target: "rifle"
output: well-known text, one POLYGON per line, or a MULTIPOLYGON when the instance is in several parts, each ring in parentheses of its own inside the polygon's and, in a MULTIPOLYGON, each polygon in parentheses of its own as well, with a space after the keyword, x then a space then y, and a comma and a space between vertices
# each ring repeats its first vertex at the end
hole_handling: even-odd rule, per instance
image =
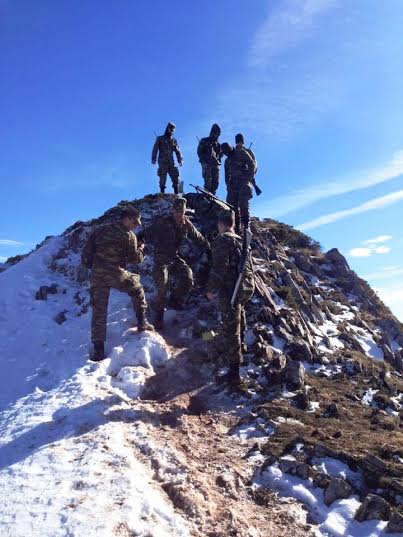
POLYGON ((250 254, 250 245, 252 240, 253 234, 248 228, 244 228, 244 236, 242 253, 238 268, 238 277, 233 293, 231 300, 231 307, 234 307, 239 289, 243 276, 244 271, 250 254))
POLYGON ((203 196, 207 201, 212 202, 217 202, 226 206, 229 210, 234 210, 234 207, 230 204, 220 199, 208 191, 201 187, 195 185, 189 184, 194 188, 195 188, 197 192, 203 196))
MULTIPOLYGON (((258 196, 262 194, 262 190, 260 189, 256 183, 254 175, 252 179, 251 178, 251 183, 254 188, 256 195, 258 196)), ((252 142, 251 142, 247 151, 251 150, 252 144, 252 142)))

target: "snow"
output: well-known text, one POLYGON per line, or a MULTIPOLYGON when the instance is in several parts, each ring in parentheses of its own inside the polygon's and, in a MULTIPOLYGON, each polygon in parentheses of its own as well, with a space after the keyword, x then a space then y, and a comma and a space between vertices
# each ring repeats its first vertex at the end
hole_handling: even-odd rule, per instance
POLYGON ((346 499, 334 501, 328 508, 323 502, 323 490, 315 487, 311 480, 303 480, 299 478, 282 472, 277 463, 256 474, 253 486, 269 488, 277 491, 284 496, 292 497, 304 503, 309 509, 313 517, 319 525, 318 530, 319 534, 328 537, 379 537, 388 534, 384 532, 387 522, 375 520, 363 522, 358 522, 353 518, 360 505, 358 497, 352 496, 346 499))
POLYGON ((349 468, 348 465, 337 459, 330 457, 326 457, 322 458, 314 457, 311 462, 314 468, 321 472, 334 477, 340 477, 348 480, 348 481, 358 485, 362 484, 362 473, 354 471, 349 468))
MULTIPOLYGON (((90 312, 83 312, 75 297, 78 293, 88 303, 88 291, 64 275, 49 270, 49 264, 56 253, 67 244, 65 237, 50 238, 39 250, 0 274, 0 366, 3 372, 0 383, 0 535, 13 537, 108 536, 113 534, 162 537, 189 535, 185 522, 175 511, 165 495, 153 484, 154 473, 143 453, 153 450, 153 457, 163 469, 169 456, 167 447, 153 446, 149 438, 151 424, 142 422, 134 409, 131 399, 139 396, 146 380, 170 358, 163 339, 154 333, 137 333, 132 327, 133 314, 129 296, 113 291, 109 303, 107 353, 109 358, 98 364, 88 362, 90 312), (48 296, 46 301, 35 300, 35 294, 41 285, 57 284, 58 294, 48 296), (53 319, 61 311, 66 311, 66 321, 59 325, 53 319)), ((65 265, 71 275, 77 269, 78 256, 70 251, 67 265, 63 258, 56 263, 59 267, 65 265)), ((172 469, 173 479, 181 479, 180 469, 172 469)))

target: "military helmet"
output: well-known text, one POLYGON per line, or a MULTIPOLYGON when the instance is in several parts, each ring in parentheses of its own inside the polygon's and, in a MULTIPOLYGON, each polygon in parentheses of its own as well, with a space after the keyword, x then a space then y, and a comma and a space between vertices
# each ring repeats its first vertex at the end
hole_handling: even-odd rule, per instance
POLYGON ((168 122, 166 129, 171 128, 176 129, 176 125, 174 123, 170 122, 168 122))
POLYGON ((232 148, 229 143, 225 142, 223 142, 220 147, 221 147, 221 150, 224 155, 228 155, 231 152, 232 148))
POLYGON ((183 197, 178 197, 174 199, 173 204, 173 209, 178 211, 182 211, 186 210, 187 202, 187 200, 183 197))
POLYGON ((236 144, 238 143, 242 143, 243 145, 244 141, 244 138, 242 134, 240 133, 238 133, 235 137, 235 142, 236 144))

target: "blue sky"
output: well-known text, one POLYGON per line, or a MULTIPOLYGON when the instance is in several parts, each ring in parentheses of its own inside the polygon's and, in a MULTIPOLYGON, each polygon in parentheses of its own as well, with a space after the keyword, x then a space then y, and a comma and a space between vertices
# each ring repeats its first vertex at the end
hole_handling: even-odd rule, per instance
POLYGON ((122 199, 132 199, 157 190, 156 169, 149 164, 155 129, 160 134, 170 119, 177 124, 176 136, 186 159, 181 172, 185 184, 202 182, 196 155, 197 136, 207 135, 212 122, 219 121, 223 131, 221 139, 232 142, 235 134, 243 131, 248 145, 251 141, 259 162, 258 183, 265 193, 251 204, 255 216, 276 218, 303 230, 328 249, 337 246, 360 276, 365 277, 403 321, 403 238, 402 233, 403 181, 403 42, 401 38, 403 15, 401 0, 277 0, 184 2, 156 0, 148 4, 130 1, 24 0, 0 0, 0 176, 1 180, 0 259, 28 250, 47 235, 60 233, 76 220, 94 217, 122 199))

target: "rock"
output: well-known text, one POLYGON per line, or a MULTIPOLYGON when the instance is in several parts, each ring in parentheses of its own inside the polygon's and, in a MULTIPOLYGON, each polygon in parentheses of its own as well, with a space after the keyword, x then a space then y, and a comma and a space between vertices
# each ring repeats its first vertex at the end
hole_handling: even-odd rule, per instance
POLYGON ((331 479, 329 475, 321 472, 319 472, 315 474, 313 478, 313 482, 314 486, 320 488, 325 489, 328 485, 331 479))
POLYGON ((342 478, 332 477, 324 492, 324 501, 327 506, 329 506, 335 501, 339 499, 343 499, 348 498, 352 491, 352 487, 345 481, 342 478))
POLYGON ((286 366, 283 371, 283 381, 286 385, 288 389, 292 391, 302 389, 305 384, 305 372, 304 367, 301 362, 296 362, 290 359, 287 359, 286 366))
POLYGON ((81 265, 77 268, 76 273, 76 279, 78 283, 82 283, 86 282, 89 278, 89 270, 85 267, 82 265, 81 265))
POLYGON ((280 470, 284 473, 289 473, 293 475, 295 475, 298 464, 298 461, 284 457, 283 457, 279 459, 279 464, 280 470))
POLYGON ((286 365, 287 361, 286 356, 282 354, 276 354, 273 358, 271 362, 271 364, 274 368, 279 369, 284 369, 286 365))
POLYGON ((344 256, 339 252, 337 248, 334 248, 325 253, 325 259, 330 262, 334 264, 337 269, 337 272, 342 275, 350 274, 350 269, 348 264, 344 256))
POLYGON ((389 503, 385 499, 380 496, 373 494, 368 494, 364 499, 362 503, 355 516, 355 519, 361 522, 368 520, 378 519, 381 520, 388 520, 390 516, 391 510, 389 503))
POLYGON ((393 512, 387 525, 385 531, 387 533, 403 533, 403 515, 396 511, 394 512, 393 512))
POLYGON ((298 392, 296 396, 293 399, 293 401, 297 407, 298 408, 305 411, 309 409, 310 403, 310 397, 305 387, 305 390, 303 391, 298 392))
POLYGON ((306 480, 307 479, 308 479, 310 471, 310 467, 308 464, 304 463, 300 463, 296 468, 296 475, 302 479, 306 480))
POLYGON ((58 290, 57 285, 55 284, 50 285, 52 286, 41 286, 37 292, 36 291, 35 299, 38 300, 47 300, 47 296, 50 294, 56 294, 58 290))
POLYGON ((308 344, 304 341, 298 338, 299 339, 294 339, 291 343, 287 345, 286 350, 286 354, 295 360, 301 361, 305 361, 309 363, 313 363, 313 356, 308 344))
POLYGON ((323 414, 323 417, 326 418, 334 418, 339 417, 340 414, 338 405, 337 404, 333 402, 334 403, 330 403, 326 408, 323 414))
POLYGON ((64 323, 67 319, 65 315, 66 311, 67 310, 65 310, 60 312, 54 317, 54 321, 59 324, 60 324, 64 323))
POLYGON ((286 330, 283 326, 279 326, 275 328, 275 331, 278 336, 279 337, 283 339, 287 344, 291 344, 293 340, 293 336, 288 332, 286 330))

